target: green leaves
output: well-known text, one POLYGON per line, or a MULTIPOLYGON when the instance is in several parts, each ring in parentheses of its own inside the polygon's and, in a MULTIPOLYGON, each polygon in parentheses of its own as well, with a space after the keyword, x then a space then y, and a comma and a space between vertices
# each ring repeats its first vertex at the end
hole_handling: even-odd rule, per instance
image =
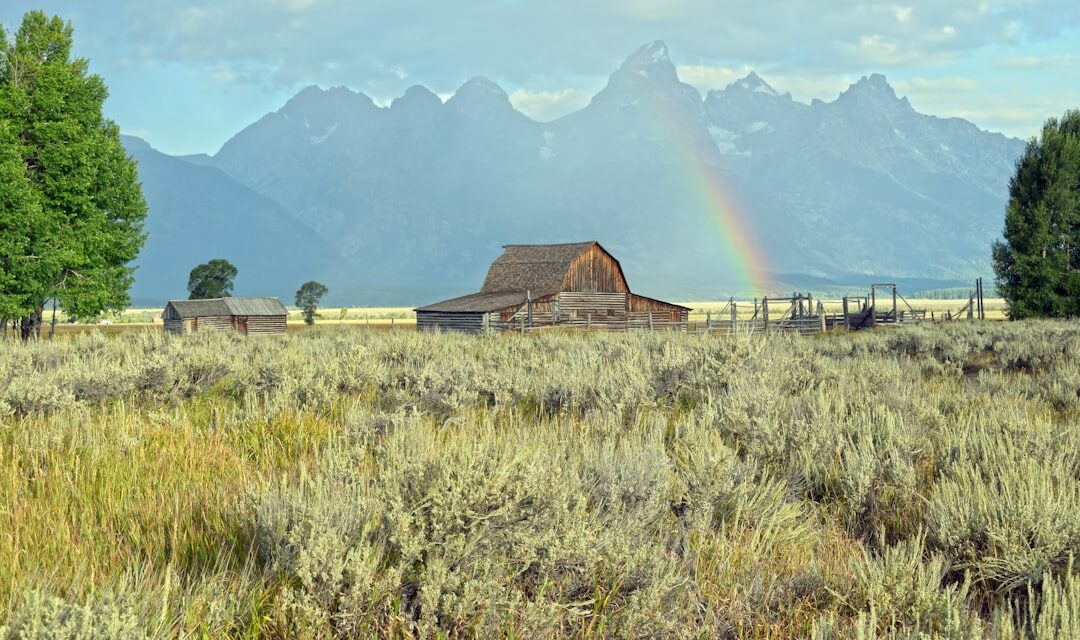
POLYGON ((308 281, 302 285, 296 294, 295 303, 302 310, 304 319, 306 324, 310 325, 314 324, 317 307, 322 297, 328 292, 328 288, 324 285, 315 281, 308 281))
POLYGON ((212 259, 207 263, 199 265, 190 272, 188 285, 189 299, 202 299, 226 297, 231 295, 234 280, 239 270, 225 259, 212 259))
POLYGON ((34 317, 49 298, 56 298, 66 311, 83 317, 126 307, 134 270, 129 264, 137 255, 145 238, 141 230, 148 210, 139 185, 135 163, 124 152, 116 125, 102 116, 102 106, 108 92, 101 78, 87 73, 87 60, 71 58, 72 27, 61 19, 36 11, 28 13, 12 41, 0 28, 0 170, 4 178, 0 190, 0 227, 5 233, 0 245, 0 317, 34 317))
POLYGON ((1010 183, 1010 197, 1005 220, 1004 241, 995 242, 992 247, 993 261, 999 291, 1008 302, 1010 317, 1016 319, 1030 317, 1068 317, 1080 315, 1080 111, 1069 111, 1060 121, 1052 118, 1045 125, 1040 139, 1030 141, 1010 183))

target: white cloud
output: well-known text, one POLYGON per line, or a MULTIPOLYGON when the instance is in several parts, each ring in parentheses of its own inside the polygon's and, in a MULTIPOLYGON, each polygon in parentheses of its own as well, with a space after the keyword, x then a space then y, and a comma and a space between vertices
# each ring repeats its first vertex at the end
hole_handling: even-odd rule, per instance
POLYGON ((978 88, 978 84, 972 79, 960 76, 951 76, 939 78, 929 78, 916 77, 898 81, 892 83, 895 89, 901 93, 917 94, 934 93, 966 93, 974 91, 978 88))
POLYGON ((895 16, 898 22, 903 23, 907 23, 911 20, 913 12, 913 8, 909 6, 905 6, 903 7, 894 7, 893 10, 895 16))
POLYGON ((567 89, 552 91, 530 91, 523 89, 517 89, 510 94, 509 98, 515 108, 531 118, 543 122, 550 121, 577 110, 587 105, 593 93, 582 89, 567 89))
POLYGON ((1010 58, 996 66, 1000 69, 1016 70, 1033 69, 1042 69, 1073 66, 1080 64, 1080 56, 1069 54, 1059 54, 1061 55, 1041 56, 1026 56, 1010 58))

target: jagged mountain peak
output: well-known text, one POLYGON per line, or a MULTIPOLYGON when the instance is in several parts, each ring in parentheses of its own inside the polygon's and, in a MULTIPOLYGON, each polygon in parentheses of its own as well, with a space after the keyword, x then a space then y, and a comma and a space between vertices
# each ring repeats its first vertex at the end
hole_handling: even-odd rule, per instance
POLYGON ((310 85, 300 91, 286 102, 281 111, 287 113, 298 110, 305 110, 313 108, 341 107, 348 108, 362 108, 375 107, 374 101, 366 95, 343 86, 338 86, 324 89, 316 85, 310 85))
POLYGON ((751 71, 748 75, 732 83, 728 88, 734 88, 755 93, 759 93, 775 97, 780 97, 779 93, 755 72, 751 71))
POLYGON ((447 104, 461 110, 469 110, 499 108, 506 108, 513 109, 507 93, 495 82, 483 76, 479 76, 470 79, 461 86, 447 102, 447 104))
POLYGON ((669 51, 667 45, 663 41, 657 40, 641 46, 624 61, 623 65, 644 66, 660 63, 670 63, 669 51))
POLYGON ((612 80, 616 81, 621 79, 637 81, 641 79, 661 83, 679 83, 675 68, 670 59, 667 45, 663 42, 658 40, 641 46, 624 61, 616 72, 612 74, 612 80))
POLYGON ((864 75, 855 83, 850 85, 848 89, 841 93, 836 102, 841 104, 849 102, 860 104, 875 104, 891 106, 895 105, 910 108, 907 98, 898 98, 894 89, 883 74, 873 73, 868 76, 864 75))
POLYGON ((393 100, 390 106, 391 110, 407 110, 436 108, 442 105, 442 101, 436 94, 426 87, 419 85, 413 85, 408 88, 403 95, 393 100))

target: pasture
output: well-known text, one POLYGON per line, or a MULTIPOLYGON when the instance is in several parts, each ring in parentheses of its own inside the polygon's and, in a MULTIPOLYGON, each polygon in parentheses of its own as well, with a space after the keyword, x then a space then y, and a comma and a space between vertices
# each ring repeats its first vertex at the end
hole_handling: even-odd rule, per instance
POLYGON ((206 333, 168 339, 156 332, 95 333, 30 344, 0 344, 0 638, 45 638, 76 631, 84 638, 815 638, 1047 639, 1080 637, 1080 588, 1073 559, 1080 544, 1080 326, 1066 322, 962 323, 824 336, 723 337, 659 332, 464 336, 321 326, 274 340, 206 333))
MULTIPOLYGON (((337 307, 320 309, 316 325, 392 329, 413 329, 417 321, 412 307, 337 307)), ((97 331, 110 334, 144 331, 161 331, 160 308, 131 308, 104 318, 95 323, 70 323, 62 312, 58 313, 56 331, 57 335, 69 335, 97 331)), ((693 301, 677 303, 694 309, 689 316, 690 327, 704 324, 708 318, 728 317, 727 301, 693 301)), ((937 319, 944 318, 947 311, 955 314, 967 303, 967 299, 923 299, 913 298, 908 301, 914 308, 927 310, 937 319)), ((987 298, 986 303, 987 320, 1004 320, 1006 309, 1004 300, 987 298)), ((298 309, 289 308, 288 329, 290 333, 307 329, 298 309)), ((753 315, 754 300, 736 300, 739 318, 747 319, 753 315)), ((841 313, 841 303, 827 301, 825 307, 826 313, 841 313)), ((42 333, 47 338, 49 331, 49 318, 47 313, 42 333)))

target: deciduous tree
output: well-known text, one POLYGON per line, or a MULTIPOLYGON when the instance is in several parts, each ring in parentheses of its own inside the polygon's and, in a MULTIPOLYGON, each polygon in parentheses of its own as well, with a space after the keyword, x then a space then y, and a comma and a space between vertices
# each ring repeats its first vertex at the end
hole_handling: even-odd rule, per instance
POLYGON ((53 298, 69 313, 83 317, 126 307, 134 270, 130 264, 146 239, 142 231, 147 211, 134 164, 121 145, 117 126, 101 114, 107 90, 100 76, 88 73, 86 59, 72 57, 72 26, 58 17, 49 18, 39 10, 27 13, 13 39, 0 28, 0 171, 5 175, 0 185, 0 199, 5 203, 2 222, 4 239, 0 241, 0 295, 1 315, 14 314, 20 318, 23 339, 38 335, 44 304, 53 298))
POLYGON ((1080 111, 1069 111, 1061 119, 1051 118, 1044 126, 1040 137, 1029 142, 1009 186, 1010 196, 1005 219, 1004 239, 994 243, 992 249, 998 290, 1008 303, 1010 317, 1016 319, 1034 317, 1064 317, 1080 315, 1080 111))
POLYGON ((233 280, 238 273, 237 268, 225 259, 212 259, 207 263, 196 266, 190 273, 188 283, 189 299, 200 299, 217 298, 230 296, 233 288, 233 280))
POLYGON ((303 318, 306 324, 310 325, 314 324, 317 307, 323 296, 328 292, 328 288, 324 285, 315 281, 308 281, 302 285, 296 294, 295 303, 302 311, 303 318))

